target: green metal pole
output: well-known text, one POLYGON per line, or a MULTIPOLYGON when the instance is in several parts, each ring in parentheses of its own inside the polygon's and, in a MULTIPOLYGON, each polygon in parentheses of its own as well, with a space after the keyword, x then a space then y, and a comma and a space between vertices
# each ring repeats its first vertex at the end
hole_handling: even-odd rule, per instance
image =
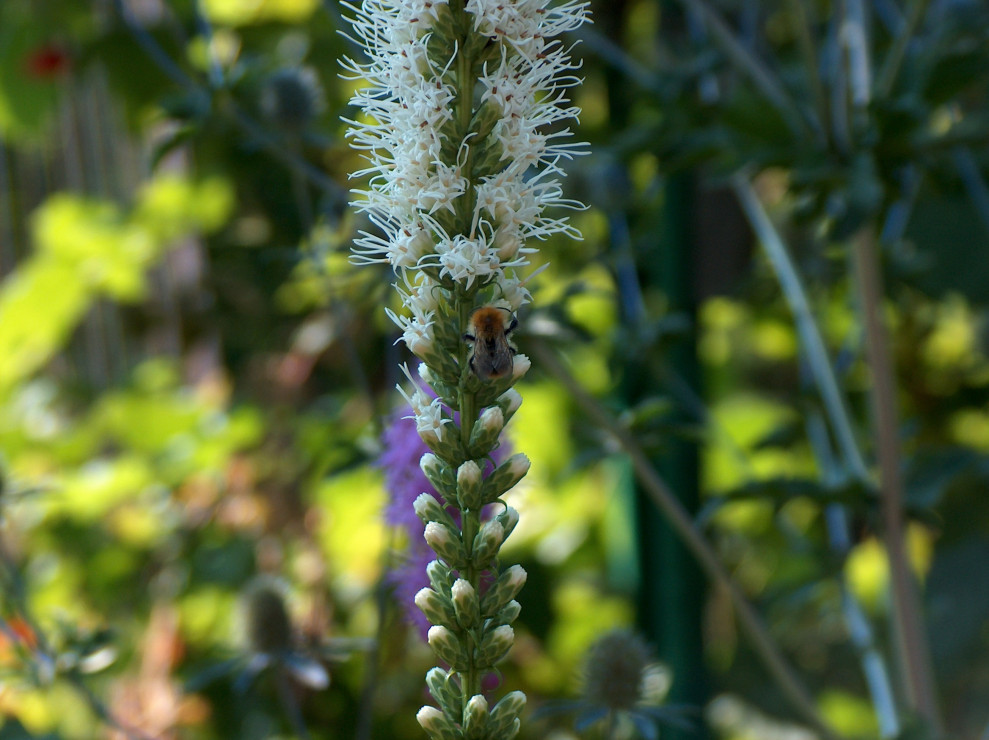
MULTIPOLYGON (((641 628, 654 643, 662 660, 672 668, 674 680, 669 701, 702 708, 710 698, 704 663, 702 629, 706 583, 699 568, 668 524, 642 492, 637 491, 639 559, 642 578, 638 612, 641 628)), ((691 176, 681 175, 669 179, 665 187, 659 238, 656 245, 655 259, 644 260, 643 281, 661 289, 667 296, 671 311, 688 315, 695 326, 696 308, 693 294, 694 274, 691 223, 693 208, 693 184, 691 176)), ((699 504, 699 465, 697 445, 692 440, 671 436, 652 461, 689 512, 697 512, 699 504)), ((659 359, 689 383, 695 393, 701 394, 695 336, 691 333, 667 349, 665 357, 659 359)), ((703 737, 703 733, 691 732, 670 728, 663 731, 664 738, 676 740, 703 737)), ((654 392, 661 379, 642 377, 644 392, 654 392)), ((690 422, 684 412, 676 421, 690 422)))

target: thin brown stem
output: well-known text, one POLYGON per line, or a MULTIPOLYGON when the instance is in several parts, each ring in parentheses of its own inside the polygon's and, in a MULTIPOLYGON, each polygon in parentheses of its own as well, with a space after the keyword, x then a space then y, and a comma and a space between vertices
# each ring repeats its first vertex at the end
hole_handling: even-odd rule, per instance
POLYGON ((542 367, 566 387, 583 410, 596 424, 614 437, 631 461, 639 481, 652 501, 668 520, 674 530, 696 559, 711 581, 726 591, 734 607, 741 626, 751 640, 752 646, 794 709, 826 740, 837 740, 840 736, 821 717, 808 690, 780 650, 760 617, 722 564, 711 546, 704 538, 692 519, 629 432, 595 399, 589 394, 563 365, 555 353, 542 344, 533 343, 528 349, 542 367))
POLYGON ((870 230, 864 228, 855 239, 853 251, 864 325, 866 358, 872 375, 871 403, 880 474, 880 510, 890 569, 891 601, 895 637, 908 707, 927 722, 935 737, 940 736, 942 731, 932 674, 929 649, 923 627, 920 601, 914 579, 910 571, 904 536, 903 485, 900 468, 899 439, 895 380, 886 331, 881 315, 883 294, 880 261, 875 240, 870 230))

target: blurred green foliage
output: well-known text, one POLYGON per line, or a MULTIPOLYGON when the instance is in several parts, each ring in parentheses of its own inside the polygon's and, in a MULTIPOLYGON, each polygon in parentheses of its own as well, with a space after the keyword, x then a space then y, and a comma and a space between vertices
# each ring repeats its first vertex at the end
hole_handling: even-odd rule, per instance
MULTIPOLYGON (((347 208, 347 175, 363 162, 341 139, 352 82, 337 79, 337 58, 354 50, 339 32, 343 5, 312 0, 123 2, 4 0, 0 13, 0 738, 261 738, 298 736, 415 738, 428 649, 384 591, 383 574, 401 558, 401 539, 381 524, 382 476, 373 465, 403 356, 382 308, 395 302, 388 270, 349 265, 349 241, 368 224, 347 208), (295 665, 325 664, 332 682, 322 690, 280 673, 291 661, 256 671, 241 596, 259 573, 285 583, 295 665), (288 78, 306 104, 287 111, 275 88, 288 78)), ((842 477, 832 481, 807 429, 823 413, 776 279, 732 206, 708 197, 739 167, 749 167, 799 266, 867 455, 873 454, 866 398, 870 383, 846 239, 907 203, 900 234, 884 243, 885 305, 898 373, 911 560, 925 587, 928 623, 947 727, 958 738, 982 733, 989 682, 987 575, 989 404, 986 154, 989 18, 978 0, 933 1, 889 88, 850 114, 848 49, 838 45, 843 2, 598 3, 595 27, 580 46, 585 84, 574 92, 594 154, 574 164, 567 190, 591 206, 573 217, 585 240, 540 244, 548 269, 533 282, 534 304, 521 321, 518 344, 547 343, 565 353, 576 378, 622 418, 645 450, 660 453, 675 439, 700 444, 702 507, 696 518, 814 692, 821 712, 847 737, 877 737, 877 722, 842 615, 840 577, 861 601, 888 656, 888 568, 879 536, 875 492, 842 477), (692 253, 698 278, 696 322, 673 307, 656 274, 657 243, 669 177, 686 171, 696 178, 692 253), (777 105, 702 20, 712 7, 791 102, 777 105), (829 546, 823 512, 832 502, 846 506, 853 523, 851 552, 842 558, 829 546), (678 341, 697 347, 702 395, 690 394, 669 358, 678 341), (632 368, 647 380, 634 404, 620 392, 632 368)), ((510 439, 534 464, 513 502, 522 519, 505 552, 529 571, 516 647, 504 667, 502 686, 526 690, 533 705, 578 693, 581 656, 599 635, 634 621, 634 588, 663 589, 664 583, 637 583, 628 470, 612 439, 585 417, 560 382, 535 367, 510 439)), ((701 716, 719 737, 750 738, 800 731, 743 639, 722 593, 707 596, 704 650, 716 698, 701 716)), ((873 62, 889 59, 904 28, 906 3, 865 3, 873 62)), ((523 737, 573 738, 572 724, 556 718, 526 723, 523 737)))

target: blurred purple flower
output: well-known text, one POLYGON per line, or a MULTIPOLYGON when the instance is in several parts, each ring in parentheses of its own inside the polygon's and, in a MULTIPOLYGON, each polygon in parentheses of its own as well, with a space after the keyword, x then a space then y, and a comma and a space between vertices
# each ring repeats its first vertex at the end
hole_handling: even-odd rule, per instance
MULTIPOLYGON (((386 582, 392 587, 394 595, 407 621, 418 628, 424 641, 430 624, 414 602, 414 596, 420 589, 429 585, 425 568, 436 557, 423 538, 424 524, 414 512, 413 503, 420 493, 427 492, 440 498, 420 468, 419 461, 430 450, 417 433, 414 418, 401 418, 410 416, 411 410, 396 413, 382 435, 382 451, 376 465, 384 470, 388 501, 384 510, 384 519, 388 525, 400 527, 407 532, 409 545, 401 562, 386 575, 386 582)), ((504 440, 492 455, 498 465, 510 455, 510 446, 504 440)), ((450 514, 459 522, 459 512, 452 508, 450 514)), ((484 475, 491 472, 490 464, 484 475)))
POLYGON ((437 493, 420 468, 419 461, 430 450, 417 433, 415 420, 411 418, 401 418, 397 414, 382 435, 383 450, 377 462, 384 471, 386 488, 389 498, 383 515, 387 524, 407 529, 411 539, 421 539, 424 525, 415 513, 412 504, 421 492, 437 493))

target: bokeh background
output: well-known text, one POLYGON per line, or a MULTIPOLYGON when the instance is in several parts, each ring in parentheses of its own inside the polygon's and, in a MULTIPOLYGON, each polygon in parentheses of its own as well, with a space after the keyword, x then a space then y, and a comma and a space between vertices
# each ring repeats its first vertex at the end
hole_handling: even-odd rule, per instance
MULTIPOLYGON (((741 629, 724 587, 710 585, 636 480, 628 452, 643 455, 681 501, 810 693, 820 714, 845 738, 889 737, 862 666, 881 658, 899 706, 896 736, 985 738, 989 719, 989 325, 989 156, 989 10, 981 0, 620 0, 592 3, 595 23, 579 34, 583 85, 571 92, 591 154, 570 164, 566 192, 589 206, 571 217, 585 238, 541 243, 531 305, 522 311, 516 343, 534 359, 506 444, 532 457, 532 471, 511 497, 522 521, 502 552, 529 572, 515 644, 495 693, 521 687, 530 697, 522 738, 603 737, 601 726, 574 727, 582 708, 552 703, 580 697, 584 655, 595 640, 622 626, 639 631, 661 667, 651 673, 653 693, 686 710, 694 728, 661 726, 662 737, 810 738, 815 732, 787 701, 741 629), (869 399, 883 377, 865 352, 860 245, 883 272, 879 311, 886 324, 899 423, 892 433, 903 478, 906 555, 917 581, 942 728, 913 716, 896 650, 877 470, 878 427, 869 399), (780 237, 828 356, 814 355, 780 284, 785 264, 762 246, 780 237), (822 372, 838 380, 846 418, 820 392, 822 372), (855 634, 848 604, 869 628, 855 634), (590 409, 626 431, 617 436, 590 409)), ((343 137, 354 82, 338 78, 340 57, 361 53, 345 36, 347 8, 333 0, 3 0, 0 17, 0 738, 418 738, 424 674, 434 661, 393 578, 413 534, 386 525, 382 433, 402 415, 398 363, 408 359, 384 310, 396 307, 388 268, 350 265, 350 242, 368 223, 348 206, 349 173, 363 166, 343 137), (268 666, 259 618, 258 588, 282 595, 294 634, 278 663, 268 666)))

